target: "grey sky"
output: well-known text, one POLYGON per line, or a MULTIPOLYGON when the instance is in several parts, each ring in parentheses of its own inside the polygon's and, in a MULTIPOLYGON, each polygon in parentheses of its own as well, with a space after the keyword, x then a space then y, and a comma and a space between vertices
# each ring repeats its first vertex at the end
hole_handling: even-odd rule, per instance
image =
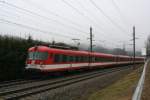
POLYGON ((131 38, 132 40, 132 26, 135 25, 136 29, 136 35, 139 39, 136 40, 137 46, 136 46, 138 50, 144 47, 145 42, 150 31, 150 15, 149 11, 150 7, 150 0, 0 0, 0 34, 4 34, 15 35, 25 37, 30 33, 33 37, 35 39, 46 41, 50 41, 54 40, 69 43, 73 43, 73 41, 70 42, 71 38, 77 38, 81 39, 81 44, 88 44, 89 31, 89 27, 92 26, 93 28, 93 32, 95 41, 94 44, 99 45, 105 45, 110 48, 118 47, 122 47, 123 42, 127 43, 126 44, 126 48, 131 49, 132 47, 131 45, 127 45, 132 43, 131 38), (22 25, 22 27, 19 27, 18 23, 22 25), (100 42, 104 40, 106 42, 100 42))

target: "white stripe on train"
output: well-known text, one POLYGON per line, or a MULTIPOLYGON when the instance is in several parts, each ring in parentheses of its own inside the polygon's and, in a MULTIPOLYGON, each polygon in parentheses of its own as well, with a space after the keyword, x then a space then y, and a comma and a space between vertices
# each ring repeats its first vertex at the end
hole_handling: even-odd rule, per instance
POLYGON ((126 61, 128 62, 111 62, 107 63, 109 62, 105 63, 83 63, 69 64, 56 64, 46 65, 32 64, 27 64, 26 69, 31 69, 29 68, 35 69, 46 70, 57 69, 61 68, 59 69, 64 69, 67 68, 65 69, 70 68, 74 68, 78 67, 76 68, 83 67, 92 66, 90 67, 94 66, 92 67, 96 66, 105 65, 110 65, 123 64, 132 63, 130 62, 126 61))

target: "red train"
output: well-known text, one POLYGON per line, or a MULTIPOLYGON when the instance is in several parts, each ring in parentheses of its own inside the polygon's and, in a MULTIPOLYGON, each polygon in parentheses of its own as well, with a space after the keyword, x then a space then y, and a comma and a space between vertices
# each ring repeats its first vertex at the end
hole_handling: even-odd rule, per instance
MULTIPOLYGON (((90 68, 100 68, 109 67, 113 65, 130 64, 134 63, 133 62, 133 57, 117 55, 108 54, 93 52, 82 51, 68 50, 51 48, 46 46, 37 46, 29 48, 28 53, 28 57, 26 63, 26 69, 29 70, 38 70, 42 72, 46 72, 61 71, 74 70, 90 68)), ((142 63, 144 60, 144 58, 142 57, 136 57, 135 59, 135 63, 142 63)))

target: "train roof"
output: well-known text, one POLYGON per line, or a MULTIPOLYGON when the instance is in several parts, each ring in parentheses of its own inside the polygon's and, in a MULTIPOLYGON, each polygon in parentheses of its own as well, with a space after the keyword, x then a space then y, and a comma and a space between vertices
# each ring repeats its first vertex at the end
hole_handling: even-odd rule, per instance
MULTIPOLYGON (((112 57, 117 57, 115 56, 123 58, 128 58, 131 56, 120 55, 106 54, 106 53, 92 52, 93 53, 86 51, 82 51, 68 50, 60 49, 52 48, 45 46, 35 46, 30 48, 29 47, 28 51, 33 51, 37 50, 43 52, 47 51, 48 52, 58 53, 67 54, 71 54, 82 55, 80 54, 84 55, 88 55, 89 54, 95 56, 112 57)), ((137 57, 135 58, 139 58, 143 59, 143 57, 137 57)))
POLYGON ((101 56, 105 57, 103 56, 108 57, 113 57, 116 55, 102 53, 94 52, 90 53, 92 52, 85 51, 81 51, 69 50, 60 49, 52 48, 45 46, 35 46, 30 48, 29 47, 28 51, 35 51, 36 50, 44 52, 45 51, 59 53, 64 53, 71 54, 75 54, 80 55, 78 54, 86 55, 91 54, 89 55, 97 56, 101 56))

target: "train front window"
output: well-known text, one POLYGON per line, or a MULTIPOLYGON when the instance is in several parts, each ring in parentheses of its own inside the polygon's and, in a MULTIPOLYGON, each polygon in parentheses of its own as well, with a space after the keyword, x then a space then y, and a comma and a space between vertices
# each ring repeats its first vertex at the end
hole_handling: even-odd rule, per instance
POLYGON ((28 58, 34 60, 46 60, 48 57, 48 53, 46 52, 29 52, 28 58))

